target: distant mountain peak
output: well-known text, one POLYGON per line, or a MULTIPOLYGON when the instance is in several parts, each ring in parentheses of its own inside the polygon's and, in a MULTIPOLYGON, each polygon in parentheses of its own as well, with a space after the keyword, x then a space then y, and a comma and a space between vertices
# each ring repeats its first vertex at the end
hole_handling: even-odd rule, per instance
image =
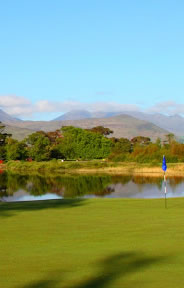
POLYGON ((57 121, 72 120, 79 120, 87 118, 92 118, 91 113, 89 111, 85 110, 72 110, 54 119, 53 121, 57 121))
POLYGON ((183 119, 183 116, 182 116, 178 114, 174 114, 169 116, 171 118, 183 119))
POLYGON ((0 110, 0 121, 4 123, 4 124, 8 123, 6 124, 10 124, 12 123, 21 121, 20 119, 16 118, 15 118, 7 113, 1 109, 0 110))

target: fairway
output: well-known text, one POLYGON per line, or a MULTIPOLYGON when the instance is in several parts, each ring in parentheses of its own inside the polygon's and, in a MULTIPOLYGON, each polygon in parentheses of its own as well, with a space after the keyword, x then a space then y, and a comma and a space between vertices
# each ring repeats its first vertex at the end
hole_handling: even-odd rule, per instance
POLYGON ((60 200, 14 203, 0 203, 0 225, 1 229, 0 238, 0 288, 56 288, 60 287, 81 288, 125 287, 127 288, 184 287, 184 198, 168 199, 166 210, 163 199, 156 200, 94 199, 87 200, 83 199, 60 200))

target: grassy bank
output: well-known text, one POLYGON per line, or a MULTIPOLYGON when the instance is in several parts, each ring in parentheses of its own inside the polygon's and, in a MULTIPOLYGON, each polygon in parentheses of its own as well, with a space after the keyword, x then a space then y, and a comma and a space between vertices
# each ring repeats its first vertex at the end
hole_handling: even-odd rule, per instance
MULTIPOLYGON (((146 163, 142 164, 138 163, 118 162, 89 161, 78 161, 80 162, 72 161, 61 162, 57 161, 39 162, 32 161, 34 162, 16 161, 11 161, 0 167, 8 170, 29 172, 30 171, 46 171, 50 172, 77 173, 95 173, 122 174, 145 174, 155 176, 163 175, 163 172, 161 168, 161 163, 154 164, 150 163, 146 163)), ((168 163, 168 167, 167 174, 169 176, 173 176, 177 175, 182 176, 184 172, 184 163, 168 163)))
POLYGON ((62 200, 43 201, 23 203, 0 203, 0 223, 1 227, 0 248, 1 261, 0 278, 0 287, 7 288, 57 288, 61 287, 76 288, 100 288, 107 287, 150 288, 175 287, 179 288, 184 286, 184 247, 183 242, 184 236, 183 215, 184 199, 168 199, 168 208, 164 209, 164 200, 126 200, 122 199, 62 200))

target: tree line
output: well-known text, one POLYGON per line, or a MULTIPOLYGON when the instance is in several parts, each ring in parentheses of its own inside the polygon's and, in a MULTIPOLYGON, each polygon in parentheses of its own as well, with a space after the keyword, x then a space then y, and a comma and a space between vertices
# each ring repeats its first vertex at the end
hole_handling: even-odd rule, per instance
POLYGON ((145 162, 161 162, 163 154, 167 157, 167 162, 184 162, 184 144, 177 142, 173 134, 167 134, 164 142, 159 138, 153 143, 149 137, 138 136, 131 139, 110 137, 113 131, 108 128, 101 126, 94 127, 90 129, 84 129, 71 126, 64 126, 59 130, 48 132, 40 131, 33 133, 21 141, 13 139, 11 135, 4 132, 5 126, 0 122, 0 159, 8 161, 12 160, 45 161, 53 159, 76 160, 106 159, 110 161, 127 161, 144 163, 145 162))

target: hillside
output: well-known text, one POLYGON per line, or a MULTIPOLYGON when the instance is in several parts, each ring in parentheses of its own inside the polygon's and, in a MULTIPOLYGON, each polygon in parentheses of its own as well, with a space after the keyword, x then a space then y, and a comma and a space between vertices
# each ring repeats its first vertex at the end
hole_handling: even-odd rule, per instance
POLYGON ((93 118, 82 120, 55 121, 23 121, 13 124, 20 128, 29 129, 28 131, 32 130, 36 131, 37 130, 51 131, 59 129, 63 126, 67 126, 71 125, 77 127, 86 128, 90 128, 101 125, 109 128, 114 131, 113 137, 124 137, 131 138, 138 135, 147 136, 154 140, 158 137, 163 139, 165 134, 168 134, 168 131, 161 128, 147 121, 137 119, 131 116, 127 115, 121 115, 113 117, 99 119, 97 118, 93 118))
POLYGON ((181 116, 176 114, 171 116, 166 115, 158 113, 151 114, 137 111, 132 111, 110 112, 91 112, 84 110, 80 110, 82 111, 71 111, 62 115, 56 119, 59 120, 78 120, 86 118, 106 118, 113 117, 119 115, 125 114, 134 117, 138 119, 147 121, 152 123, 178 136, 184 136, 184 117, 181 116))
POLYGON ((65 125, 72 125, 77 127, 86 128, 92 128, 92 127, 101 125, 109 128, 114 131, 113 135, 111 136, 119 138, 121 137, 132 138, 139 135, 150 137, 152 140, 156 140, 159 137, 163 139, 165 135, 169 132, 149 122, 142 120, 140 120, 128 115, 120 115, 118 116, 113 117, 98 119, 99 118, 91 119, 85 119, 85 121, 81 120, 69 121, 64 121, 60 124, 65 125))
POLYGON ((181 116, 177 114, 176 115, 172 115, 170 116, 158 113, 152 114, 145 113, 141 112, 133 111, 126 111, 123 113, 134 117, 138 119, 147 121, 151 122, 156 125, 171 132, 178 136, 183 136, 184 134, 184 117, 181 116))
POLYGON ((184 125, 179 125, 178 122, 184 123, 184 118, 179 116, 177 118, 176 116, 170 117, 166 116, 159 114, 152 115, 133 111, 126 112, 122 115, 117 115, 116 116, 117 112, 101 112, 91 113, 84 110, 72 111, 65 114, 58 118, 66 120, 60 121, 22 121, 18 119, 12 117, 0 109, 0 121, 6 124, 6 132, 11 133, 15 139, 21 140, 27 136, 35 131, 43 130, 44 131, 53 131, 62 127, 70 125, 83 128, 91 128, 95 126, 104 126, 109 128, 114 131, 113 137, 124 137, 131 138, 138 135, 147 136, 154 140, 158 137, 162 138, 170 131, 176 134, 172 129, 164 129, 160 127, 165 125, 167 127, 172 126, 170 127, 176 130, 183 129, 184 125), (170 120, 171 121, 166 121, 166 117, 170 120), (132 117, 134 114, 137 117, 132 117), (131 116, 127 113, 133 114, 131 116), (150 122, 159 123, 155 124, 150 122), (79 120, 75 120, 79 118, 79 120))
POLYGON ((19 140, 19 141, 24 139, 26 137, 34 132, 35 131, 24 128, 21 128, 14 126, 6 125, 5 132, 9 134, 12 134, 13 138, 19 140))

